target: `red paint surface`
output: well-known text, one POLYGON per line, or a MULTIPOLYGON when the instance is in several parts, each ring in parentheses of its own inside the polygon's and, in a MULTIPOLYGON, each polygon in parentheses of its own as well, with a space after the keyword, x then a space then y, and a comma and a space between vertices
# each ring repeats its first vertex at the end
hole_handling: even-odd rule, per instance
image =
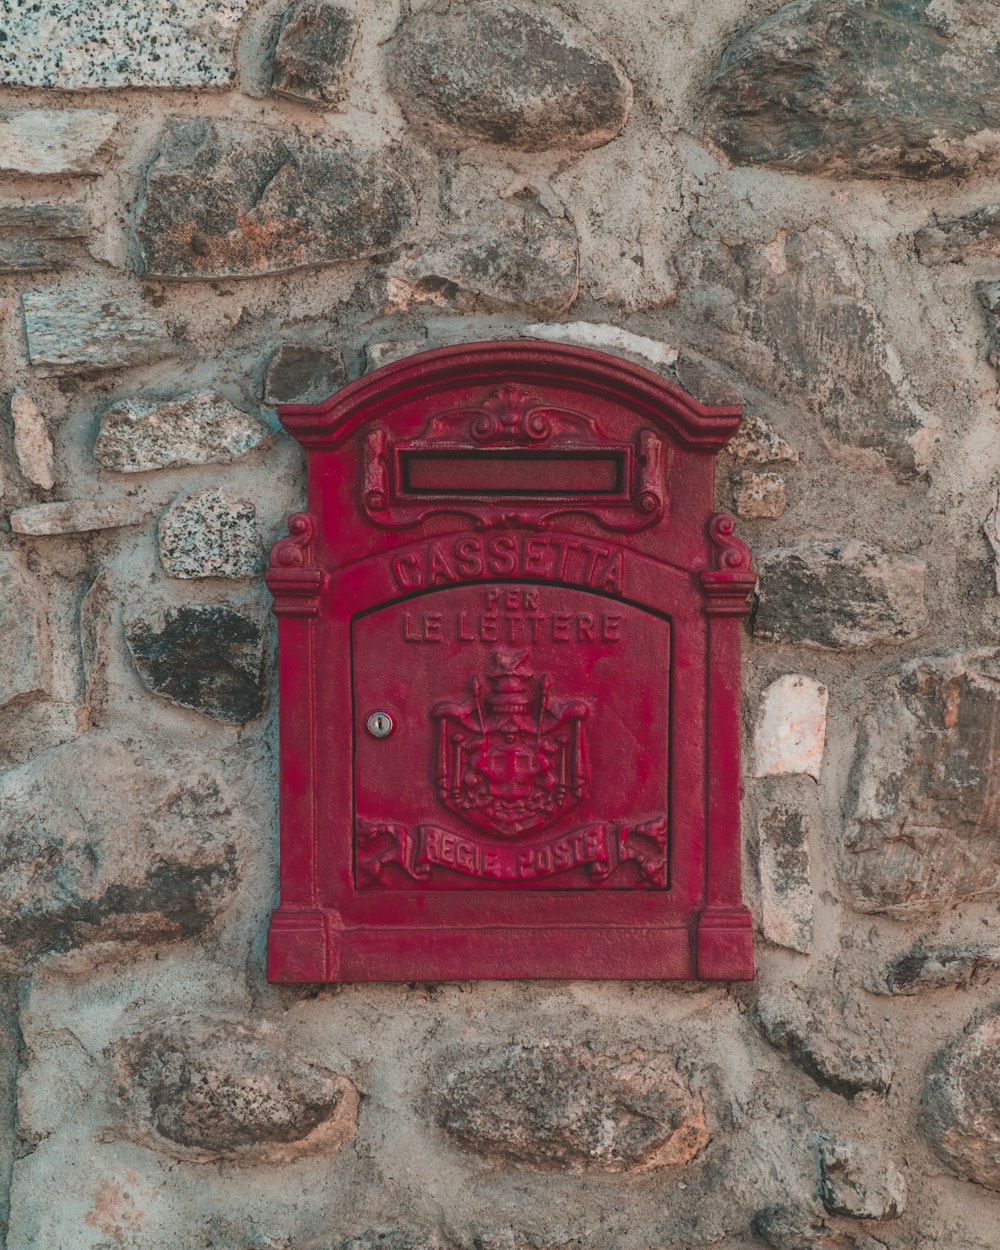
POLYGON ((348 385, 323 404, 284 406, 280 418, 309 453, 308 511, 291 518, 289 536, 274 547, 268 578, 279 620, 281 751, 281 901, 270 922, 269 977, 288 982, 544 977, 746 979, 753 975, 750 918, 740 894, 739 632, 754 579, 747 548, 732 536, 731 518, 712 515, 714 457, 740 424, 738 407, 704 407, 648 370, 600 353, 561 345, 509 342, 465 345, 412 356, 348 385), (393 733, 377 739, 365 727, 373 711, 392 717, 393 733))

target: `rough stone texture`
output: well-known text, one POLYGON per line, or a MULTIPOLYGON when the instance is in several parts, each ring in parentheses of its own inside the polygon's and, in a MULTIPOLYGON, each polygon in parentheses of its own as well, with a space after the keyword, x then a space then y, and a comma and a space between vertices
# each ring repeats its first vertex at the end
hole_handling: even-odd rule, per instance
POLYGON ((1000 969, 1000 946, 946 946, 925 948, 922 942, 892 959, 872 986, 876 992, 897 995, 915 995, 942 989, 965 990, 1000 969))
POLYGON ((262 554, 254 504, 243 500, 234 500, 226 493, 214 487, 180 496, 162 516, 158 525, 159 555, 165 571, 172 577, 191 579, 209 577, 239 578, 252 576, 261 570, 262 554))
POLYGON ((824 1206, 830 1214, 860 1219, 877 1220, 895 1219, 902 1213, 906 1202, 906 1185, 904 1177, 891 1159, 886 1158, 884 1151, 854 1142, 825 1139, 820 1144, 821 1179, 820 1194, 824 1206))
POLYGON ((714 138, 737 164, 765 164, 798 172, 867 177, 941 178, 967 173, 995 152, 1000 124, 1000 71, 996 56, 995 28, 964 16, 961 6, 914 0, 794 0, 741 34, 727 49, 713 84, 715 119, 710 129, 714 138))
POLYGON ((971 1023, 963 1035, 941 1050, 929 1064, 924 1083, 921 1105, 923 1128, 936 1155, 959 1176, 995 1191, 1000 1191, 1000 1031, 1000 1018, 994 1009, 981 1021, 971 1023))
POLYGON ((702 1100, 692 1092, 669 1056, 643 1054, 603 1055, 564 1042, 546 1045, 515 1045, 474 1055, 459 1054, 438 1080, 437 1121, 452 1139, 468 1149, 534 1167, 563 1169, 570 1172, 642 1172, 692 1161, 710 1141, 702 1100))
POLYGON ((166 401, 125 400, 112 405, 102 413, 99 432, 94 447, 94 458, 106 469, 126 473, 209 463, 227 463, 271 442, 271 431, 260 419, 238 409, 217 393, 204 392, 166 401))
POLYGON ((761 418, 752 414, 745 414, 739 430, 726 446, 726 452, 740 460, 762 465, 778 463, 796 463, 800 460, 798 451, 779 435, 761 418))
POLYGON ((636 359, 641 363, 664 372, 669 371, 676 364, 678 356, 677 349, 659 341, 627 331, 615 325, 579 321, 560 323, 556 325, 534 324, 525 327, 524 336, 550 341, 575 344, 636 359))
POLYGON ((162 1021, 140 1034, 123 1040, 114 1050, 120 1074, 119 1098, 133 1135, 143 1143, 181 1159, 202 1162, 237 1159, 280 1164, 312 1152, 332 1153, 355 1133, 359 1098, 352 1081, 291 1050, 284 1030, 273 1025, 248 1024, 182 1017, 162 1021))
POLYGON ((45 490, 51 490, 55 484, 55 474, 53 446, 43 414, 28 394, 19 391, 11 398, 11 415, 14 431, 14 448, 22 474, 31 482, 45 490))
POLYGON ((987 358, 994 367, 1000 369, 1000 281, 990 281, 978 284, 977 291, 980 302, 986 313, 987 329, 987 358))
POLYGON ((737 515, 749 519, 777 518, 783 514, 787 504, 785 479, 778 474, 745 472, 733 476, 732 483, 734 505, 737 515))
POLYGON ((21 296, 29 360, 40 375, 85 374, 151 363, 176 355, 177 347, 168 335, 163 321, 154 309, 139 299, 126 297, 103 298, 81 290, 26 292, 21 296))
POLYGON ((439 233, 433 242, 412 251, 389 270, 388 291, 390 306, 405 308, 412 303, 428 302, 454 307, 462 311, 494 311, 512 307, 552 316, 562 314, 576 298, 578 287, 578 240, 573 224, 561 217, 553 217, 539 203, 515 199, 503 204, 496 220, 439 233))
POLYGON ((248 792, 244 766, 221 770, 200 755, 151 739, 124 741, 114 735, 95 731, 6 772, 0 780, 0 957, 7 968, 21 968, 45 954, 103 942, 133 942, 152 945, 202 934, 230 901, 237 883, 236 845, 239 805, 248 792))
POLYGON ((427 11, 413 15, 402 26, 389 48, 392 87, 408 120, 448 144, 461 146, 482 141, 536 151, 552 148, 587 149, 609 142, 623 128, 631 106, 631 87, 622 71, 588 33, 550 10, 543 13, 526 6, 485 1, 456 4, 444 13, 427 11))
POLYGON ((16 551, 0 551, 0 636, 4 640, 0 652, 0 708, 18 697, 44 691, 47 687, 49 662, 48 655, 47 602, 42 586, 29 569, 24 556, 16 551))
POLYGON ((181 6, 173 0, 146 0, 141 6, 126 0, 5 0, 0 10, 7 37, 0 45, 0 84, 9 86, 50 87, 65 90, 131 87, 224 87, 230 85, 235 73, 234 55, 239 23, 251 0, 186 0, 181 6))
POLYGON ((852 649, 903 641, 920 635, 928 621, 925 600, 925 562, 916 558, 889 555, 878 549, 851 539, 826 542, 802 542, 795 546, 767 551, 758 557, 759 593, 753 631, 757 638, 827 649, 852 649))
POLYGON ((336 146, 305 142, 272 128, 203 120, 173 120, 165 127, 146 177, 143 202, 136 228, 139 274, 164 279, 251 277, 368 258, 389 249, 407 234, 414 211, 412 191, 381 151, 364 152, 344 142, 336 146))
MULTIPOLYGON (((397 1228, 378 1228, 365 1230, 338 1243, 337 1250, 443 1250, 443 1242, 432 1230, 397 1228)), ((321 1250, 318 1244, 315 1250, 321 1250)))
POLYGON ((347 376, 342 353, 338 349, 302 344, 284 344, 276 350, 269 363, 265 377, 263 399, 268 406, 297 402, 317 402, 325 399, 346 382, 347 376))
POLYGON ((763 936, 775 944, 806 954, 811 950, 813 935, 814 897, 811 876, 808 821, 800 810, 780 805, 768 811, 758 822, 758 849, 761 895, 760 923, 763 936))
POLYGON ((901 917, 968 900, 1000 894, 1000 859, 998 849, 996 742, 1000 733, 1000 661, 994 650, 915 660, 903 666, 899 676, 878 693, 878 702, 859 728, 847 799, 843 873, 855 908, 901 917))
POLYGON ((0 110, 0 172, 45 177, 90 176, 101 172, 100 158, 105 154, 118 121, 118 113, 90 109, 64 110, 27 108, 0 110))
POLYGON ((827 711, 829 694, 826 686, 812 678, 799 674, 787 674, 773 681, 764 692, 755 730, 755 776, 761 777, 803 772, 819 780, 825 744, 827 711))
POLYGON ((821 1086, 849 1099, 865 1093, 886 1095, 892 1082, 893 1066, 885 1041, 858 1006, 848 1007, 842 996, 827 990, 805 992, 792 984, 778 991, 763 991, 756 1004, 755 1019, 762 1036, 821 1086))
POLYGON ((971 213, 934 223, 918 230, 914 237, 914 245, 921 263, 931 266, 1000 256, 1000 204, 989 204, 971 213))
POLYGON ((341 102, 347 91, 350 61, 358 33, 358 20, 351 11, 330 0, 298 0, 285 15, 272 60, 271 88, 276 93, 293 100, 322 105, 332 105, 341 102))
POLYGON ((140 499, 110 499, 101 500, 87 499, 26 505, 13 509, 10 515, 11 526, 15 533, 38 536, 56 536, 127 527, 141 524, 151 511, 151 505, 140 499))
POLYGON ((258 617, 225 605, 188 605, 163 611, 162 620, 152 622, 132 616, 125 631, 129 649, 142 681, 151 691, 182 706, 221 721, 245 724, 258 716, 264 707, 263 674, 264 631, 258 617))
POLYGON ((0 274, 55 271, 74 265, 81 256, 79 241, 87 237, 90 229, 77 206, 48 203, 39 203, 22 206, 0 207, 0 274))
POLYGON ((997 593, 1000 594, 1000 488, 995 495, 993 508, 983 523, 983 530, 992 551, 993 561, 994 581, 997 593))

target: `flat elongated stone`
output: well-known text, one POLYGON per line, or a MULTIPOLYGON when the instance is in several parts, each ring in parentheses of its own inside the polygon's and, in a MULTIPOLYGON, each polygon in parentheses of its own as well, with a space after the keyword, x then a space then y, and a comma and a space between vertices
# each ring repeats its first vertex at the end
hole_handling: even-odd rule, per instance
POLYGON ((256 1023, 252 1025, 201 1018, 173 1017, 113 1047, 120 1074, 119 1094, 130 1135, 164 1153, 195 1162, 247 1158, 257 1162, 277 1163, 320 1151, 332 1153, 355 1133, 359 1096, 351 1081, 290 1048, 284 1030, 256 1023))
POLYGON ((961 990, 975 984, 981 979, 1000 970, 1000 946, 983 945, 926 947, 919 942, 916 946, 895 957, 889 962, 880 978, 872 987, 875 992, 909 996, 944 989, 961 990))
POLYGON ((126 400, 112 405, 101 415, 100 428, 94 448, 94 457, 104 468, 118 472, 133 473, 186 465, 233 461, 258 447, 266 446, 272 438, 271 431, 260 419, 238 409, 218 394, 206 392, 167 401, 126 400))
POLYGON ((111 499, 102 500, 82 499, 21 506, 12 510, 10 517, 12 529, 17 533, 38 536, 62 535, 125 527, 141 523, 151 513, 151 506, 140 499, 111 499))
POLYGON ((211 718, 244 725, 258 716, 264 707, 263 672, 264 630, 256 615, 224 605, 192 604, 166 610, 159 620, 146 621, 133 616, 126 624, 126 640, 138 673, 150 691, 211 718))
POLYGON ((922 1124, 930 1145, 940 1159, 956 1174, 994 1191, 1000 1191, 1000 1018, 994 1009, 981 1021, 970 1025, 965 1032, 937 1054, 928 1067, 925 1078, 921 1106, 922 1124))
POLYGON ((855 909, 899 917, 935 911, 959 901, 1000 896, 1000 825, 997 820, 998 779, 994 744, 1000 734, 1000 659, 993 650, 920 659, 904 665, 898 678, 880 692, 876 708, 860 725, 846 804, 842 873, 855 909))
POLYGON ((764 692, 757 722, 755 738, 755 776, 762 777, 793 773, 804 773, 819 779, 825 743, 828 690, 823 684, 805 675, 789 674, 776 679, 764 692))
POLYGON ((245 501, 235 500, 217 488, 208 488, 179 497, 161 517, 158 527, 158 539, 161 562, 169 576, 180 578, 225 577, 230 578, 250 577, 261 569, 262 554, 254 504, 245 501))
POLYGON ((983 258, 995 258, 1000 256, 1000 204, 989 204, 969 214, 928 225, 915 233, 914 242, 921 263, 930 266, 983 258))
POLYGON ((335 146, 303 141, 292 134, 270 128, 219 121, 175 119, 166 125, 147 175, 143 203, 136 226, 139 274, 165 279, 250 277, 373 257, 399 242, 409 229, 414 211, 413 193, 406 181, 392 168, 385 152, 364 152, 343 142, 335 146))
POLYGON ((726 444, 725 452, 741 460, 763 465, 778 463, 796 463, 800 460, 798 451, 779 435, 761 418, 755 415, 745 415, 736 435, 726 444))
POLYGON ((759 558, 759 603, 752 632, 760 638, 826 649, 850 649, 902 641, 917 636, 926 625, 925 563, 912 557, 893 557, 878 549, 851 539, 826 542, 808 542, 763 553, 759 558))
POLYGON ((111 298, 96 297, 83 290, 25 292, 22 301, 30 364, 42 375, 87 374, 159 361, 176 355, 176 349, 158 312, 138 299, 126 296, 111 298))
POLYGON ((41 584, 29 570, 25 558, 18 552, 0 552, 0 638, 4 639, 0 652, 0 707, 4 707, 18 696, 42 692, 48 687, 48 663, 47 600, 41 584))
POLYGON ((118 121, 117 113, 86 109, 64 110, 32 108, 0 111, 0 171, 40 177, 91 176, 101 172, 99 158, 104 154, 118 121))
POLYGON ((464 311, 495 311, 513 307, 553 316, 560 314, 574 301, 578 290, 578 241, 574 226, 564 218, 550 216, 539 204, 511 201, 504 204, 497 219, 486 224, 442 232, 433 242, 416 250, 390 270, 389 289, 391 303, 405 308, 410 302, 446 303, 464 311))
POLYGON ((825 1137, 820 1146, 821 1185, 820 1196, 824 1206, 830 1214, 858 1219, 882 1220, 899 1218, 905 1208, 907 1191, 904 1177, 883 1149, 825 1137))
POLYGON ((2 7, 6 38, 0 46, 0 83, 8 86, 51 87, 63 90, 134 87, 226 87, 233 81, 235 45, 241 19, 251 0, 145 0, 141 5, 128 0, 9 0, 2 7))
POLYGON ((461 146, 484 141, 536 151, 552 148, 592 148, 612 140, 624 126, 631 106, 631 87, 622 71, 588 33, 551 10, 544 13, 530 7, 491 0, 452 5, 445 14, 425 10, 404 22, 389 47, 390 81, 407 119, 461 146))
POLYGON ((770 941, 801 953, 810 953, 813 934, 814 899, 811 877, 808 824, 803 812, 787 807, 777 807, 766 813, 759 822, 759 862, 761 893, 761 925, 764 936, 770 941))
POLYGON ((583 321, 553 324, 532 324, 525 327, 522 333, 527 337, 565 343, 571 343, 638 358, 645 364, 664 371, 672 369, 677 364, 678 350, 667 343, 627 331, 616 325, 583 321))
POLYGON ((51 490, 55 484, 54 471, 53 446, 43 415, 28 394, 18 391, 11 399, 11 415, 14 428, 14 447, 22 473, 30 481, 46 490, 51 490))
POLYGON ((63 269, 75 262, 80 256, 79 241, 87 236, 88 229, 82 213, 75 205, 41 204, 0 208, 0 273, 42 272, 63 269))
POLYGON ((453 1139, 473 1150, 538 1167, 552 1167, 571 1172, 640 1172, 691 1161, 710 1140, 701 1098, 692 1093, 668 1056, 648 1054, 612 1057, 566 1043, 547 1046, 527 1045, 458 1056, 454 1065, 444 1070, 438 1083, 438 1121, 453 1139))
POLYGON ((271 406, 292 402, 316 402, 325 399, 346 382, 347 374, 342 354, 338 349, 306 344, 285 344, 278 348, 269 362, 264 385, 264 403, 271 406))
POLYGON ((352 12, 331 0, 299 0, 286 13, 273 56, 271 84, 272 91, 288 98, 312 104, 331 105, 341 101, 347 90, 350 60, 358 34, 358 20, 352 12))
POLYGON ((996 156, 1000 111, 1000 71, 991 24, 948 19, 947 7, 920 0, 793 0, 737 37, 726 50, 712 88, 715 117, 709 131, 736 164, 765 164, 796 171, 840 176, 940 178, 964 174, 996 156))

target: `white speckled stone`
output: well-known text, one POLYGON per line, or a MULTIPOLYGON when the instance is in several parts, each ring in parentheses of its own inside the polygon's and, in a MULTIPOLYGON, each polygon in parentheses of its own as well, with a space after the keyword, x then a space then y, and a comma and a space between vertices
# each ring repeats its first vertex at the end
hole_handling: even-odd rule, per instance
MULTIPOLYGON (((101 171, 97 159, 108 144, 118 120, 117 113, 85 109, 71 110, 33 108, 0 111, 0 171, 40 177, 53 176, 94 175, 101 171)), ((0 26, 3 20, 4 3, 0 0, 0 26)))
POLYGON ((235 46, 241 19, 249 6, 250 0, 116 0, 0 0, 0 26, 9 36, 0 47, 0 85, 76 89, 136 87, 228 87, 235 75, 235 46))
POLYGON ((115 404, 103 413, 94 452, 95 459, 105 468, 118 472, 132 473, 185 465, 231 461, 271 441, 271 431, 261 420, 238 409, 221 396, 211 393, 199 393, 160 403, 129 399, 115 404))
POLYGON ((37 536, 51 536, 125 527, 141 523, 151 510, 149 505, 138 499, 117 499, 101 500, 80 499, 22 506, 12 510, 10 517, 11 528, 16 533, 37 536))
POLYGON ((28 480, 46 490, 51 490, 55 485, 53 447, 43 415, 30 396, 23 392, 16 392, 11 401, 11 414, 14 430, 14 446, 21 471, 28 480))
POLYGON ((158 531, 160 557, 167 574, 177 578, 194 578, 215 577, 238 578, 252 576, 260 571, 262 555, 254 504, 234 499, 216 488, 209 488, 178 497, 160 519, 158 531))
POLYGON ((826 686, 809 677, 798 674, 787 674, 774 681, 764 693, 755 736, 755 776, 760 777, 785 774, 807 774, 819 779, 825 745, 828 693, 826 686))
POLYGON ((782 476, 772 473, 745 472, 733 475, 732 483, 734 507, 740 517, 751 519, 780 517, 785 510, 787 501, 785 480, 782 476))
POLYGON ((138 299, 125 296, 103 299, 82 291, 50 291, 25 292, 22 301, 30 364, 42 375, 93 373, 163 360, 177 353, 158 312, 138 299))

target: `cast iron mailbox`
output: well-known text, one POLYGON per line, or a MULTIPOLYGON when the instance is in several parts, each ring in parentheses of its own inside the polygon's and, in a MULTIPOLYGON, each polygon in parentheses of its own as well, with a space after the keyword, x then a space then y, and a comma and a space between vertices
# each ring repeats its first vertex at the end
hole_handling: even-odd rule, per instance
POLYGON ((323 404, 283 406, 280 419, 308 452, 308 512, 294 515, 266 574, 280 623, 281 899, 269 926, 269 977, 288 982, 558 977, 747 979, 753 975, 750 919, 740 889, 740 628, 754 580, 748 550, 734 535, 731 517, 712 514, 714 457, 739 426, 740 408, 703 406, 652 372, 600 352, 515 340, 423 352, 349 384, 323 404))

